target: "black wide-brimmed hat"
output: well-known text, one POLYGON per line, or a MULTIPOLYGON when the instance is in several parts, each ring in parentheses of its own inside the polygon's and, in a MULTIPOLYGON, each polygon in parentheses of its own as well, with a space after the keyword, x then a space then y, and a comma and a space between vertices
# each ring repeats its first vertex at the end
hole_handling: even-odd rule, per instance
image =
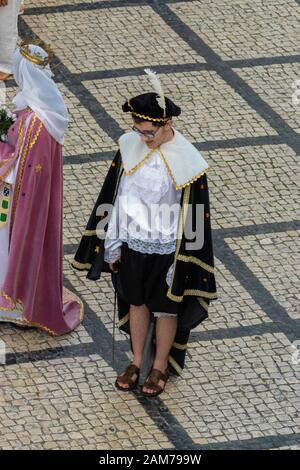
POLYGON ((162 85, 158 76, 154 71, 148 68, 144 70, 148 76, 155 92, 144 93, 126 101, 122 108, 124 112, 130 112, 133 116, 144 120, 164 123, 173 116, 179 116, 182 110, 170 99, 164 96, 164 93, 162 85))
POLYGON ((148 121, 161 122, 165 122, 173 116, 179 116, 182 110, 170 99, 166 97, 164 98, 165 102, 165 110, 159 105, 157 100, 158 94, 153 92, 149 92, 137 96, 127 101, 122 107, 123 111, 132 113, 132 115, 137 117, 148 121))

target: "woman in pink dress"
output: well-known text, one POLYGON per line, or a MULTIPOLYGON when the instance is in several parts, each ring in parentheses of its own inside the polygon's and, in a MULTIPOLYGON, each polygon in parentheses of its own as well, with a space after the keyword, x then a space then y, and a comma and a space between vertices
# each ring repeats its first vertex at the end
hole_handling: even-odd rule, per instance
POLYGON ((75 295, 63 288, 62 273, 62 220, 63 184, 62 146, 68 123, 68 112, 62 97, 52 78, 48 53, 42 48, 36 45, 23 45, 14 53, 13 66, 14 78, 20 90, 13 102, 17 110, 17 121, 10 127, 7 143, 0 143, 0 321, 8 321, 27 326, 34 326, 55 335, 68 333, 78 326, 83 317, 82 303, 75 295))

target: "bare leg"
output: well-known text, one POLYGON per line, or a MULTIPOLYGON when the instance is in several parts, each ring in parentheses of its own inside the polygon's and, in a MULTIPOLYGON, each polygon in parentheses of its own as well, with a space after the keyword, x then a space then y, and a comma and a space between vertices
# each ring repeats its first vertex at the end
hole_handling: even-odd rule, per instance
MULTIPOLYGON (((174 341, 177 329, 177 316, 172 316, 166 315, 158 318, 156 325, 156 354, 153 366, 153 368, 160 370, 163 374, 166 371, 168 363, 168 359, 171 348, 174 341)), ((155 391, 144 386, 143 391, 150 393, 155 391)), ((165 382, 161 381, 157 384, 163 387, 165 382)))
MULTIPOLYGON (((129 319, 130 323, 130 330, 133 352, 133 362, 139 369, 142 361, 143 351, 148 331, 149 326, 150 314, 149 310, 146 305, 139 306, 130 305, 129 319)), ((127 389, 129 385, 118 382, 119 385, 127 389)))

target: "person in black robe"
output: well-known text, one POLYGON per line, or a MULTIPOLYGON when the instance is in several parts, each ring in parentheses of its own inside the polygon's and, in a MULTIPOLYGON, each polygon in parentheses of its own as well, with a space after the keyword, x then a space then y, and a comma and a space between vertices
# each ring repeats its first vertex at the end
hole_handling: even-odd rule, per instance
MULTIPOLYGON (((161 85, 154 73, 146 70, 156 90, 152 93, 145 93, 128 100, 123 106, 123 111, 131 113, 134 125, 132 131, 123 135, 119 140, 120 146, 112 162, 72 263, 76 269, 88 271, 86 278, 97 281, 103 272, 111 274, 118 305, 119 328, 130 335, 131 348, 133 352, 133 361, 116 380, 116 387, 123 391, 130 391, 139 383, 145 396, 153 397, 163 392, 170 372, 180 375, 184 366, 190 331, 208 317, 209 302, 217 298, 214 270, 214 262, 210 215, 209 193, 206 173, 208 165, 198 150, 173 127, 172 117, 180 115, 181 109, 163 94, 161 85), (140 196, 142 200, 159 200, 159 190, 165 195, 159 201, 177 199, 179 208, 176 224, 176 238, 173 245, 169 243, 164 244, 162 238, 148 244, 133 237, 129 230, 123 231, 114 211, 125 194, 125 211, 135 213, 130 206, 140 196), (115 224, 119 233, 111 240, 110 230, 115 224), (102 209, 112 206, 113 212, 102 209)), ((142 224, 142 218, 137 211, 133 218, 142 224)))

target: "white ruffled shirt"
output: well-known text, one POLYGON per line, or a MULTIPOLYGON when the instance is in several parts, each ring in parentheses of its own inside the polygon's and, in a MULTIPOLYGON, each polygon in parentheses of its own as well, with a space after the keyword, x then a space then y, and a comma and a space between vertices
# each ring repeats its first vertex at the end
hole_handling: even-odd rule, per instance
MULTIPOLYGON (((180 132, 173 128, 174 138, 163 144, 151 154, 149 148, 135 132, 129 132, 122 135, 119 140, 121 154, 124 171, 121 179, 106 236, 104 260, 112 264, 120 258, 122 242, 127 242, 130 248, 143 253, 169 254, 175 252, 179 217, 181 208, 180 204, 182 188, 199 178, 210 167, 196 147, 187 140, 180 132), (164 206, 171 209, 161 216, 164 206), (135 230, 140 226, 140 231, 135 230)), ((165 279, 170 286, 173 265, 172 264, 165 279)))
POLYGON ((126 242, 131 249, 145 253, 169 254, 175 251, 178 222, 180 210, 181 189, 176 190, 164 162, 158 152, 154 152, 137 170, 127 176, 123 173, 120 182, 105 240, 105 261, 112 263, 119 259, 122 243, 126 242), (167 210, 164 214, 164 205, 167 210))

